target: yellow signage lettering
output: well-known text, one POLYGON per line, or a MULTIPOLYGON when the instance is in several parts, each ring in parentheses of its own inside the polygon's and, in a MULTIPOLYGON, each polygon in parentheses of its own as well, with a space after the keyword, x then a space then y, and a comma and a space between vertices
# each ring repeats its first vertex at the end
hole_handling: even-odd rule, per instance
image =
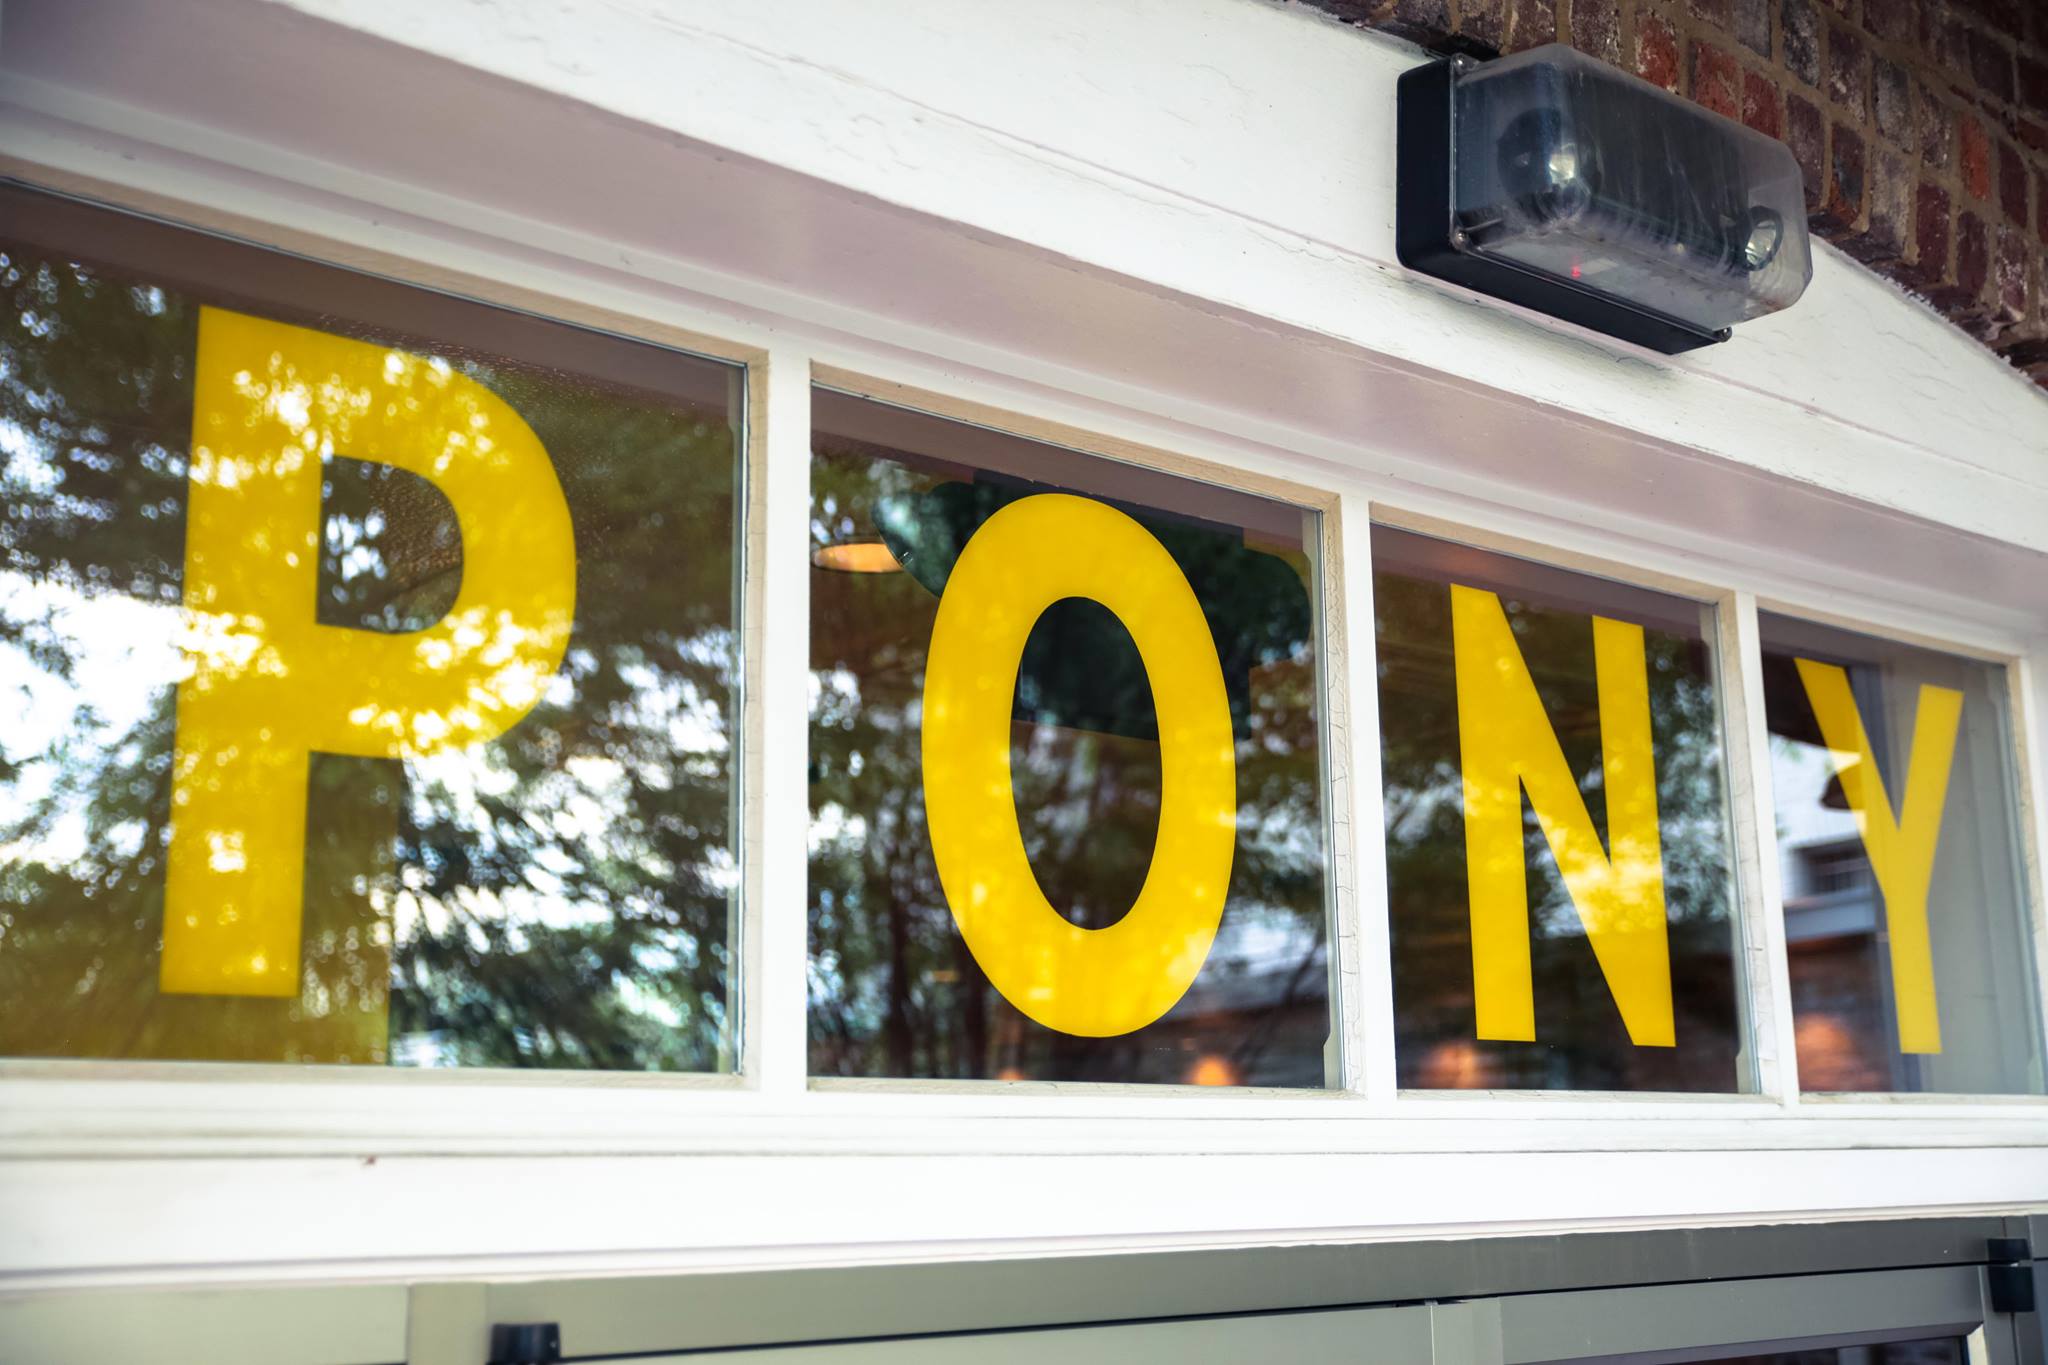
POLYGON ((969 948, 1003 998, 1041 1025, 1067 1034, 1102 1037, 1127 1033, 1158 1020, 1184 995, 1208 956, 1224 910, 1236 846, 1236 777, 1233 728, 1222 668, 1206 618, 1186 578, 1163 545, 1130 516, 1095 500, 1062 494, 1026 497, 999 510, 969 539, 945 585, 928 650, 921 736, 924 791, 932 850, 949 907, 969 948), (1069 597, 1099 601, 1118 616, 1135 641, 1152 688, 1160 742, 1161 804, 1153 858, 1134 907, 1115 925, 1092 930, 1072 924, 1047 902, 1030 866, 1016 814, 1010 765, 1012 704, 1016 677, 1032 627, 1049 605, 1069 597))
POLYGON ((1884 898, 1900 1046, 1903 1053, 1936 1054, 1943 1050, 1931 951, 1928 899, 1963 702, 1962 692, 1926 683, 1919 690, 1902 806, 1894 811, 1844 668, 1800 658, 1797 668, 1884 898))
POLYGON ((189 672, 179 685, 160 988, 169 994, 297 995, 310 753, 409 758, 489 740, 518 722, 538 700, 566 649, 575 607, 575 554, 568 508, 546 452, 528 425, 503 401, 441 360, 208 307, 199 326, 184 572, 184 642, 189 672), (461 589, 449 613, 428 629, 399 635, 327 626, 316 622, 323 458, 336 454, 383 462, 430 480, 453 504, 463 550, 461 589))
POLYGON ((1675 1031, 1645 650, 1640 626, 1594 616, 1593 627, 1609 845, 1605 851, 1496 594, 1457 585, 1451 587, 1477 1031, 1481 1039, 1533 1041, 1536 1037, 1522 808, 1525 789, 1632 1042, 1639 1046, 1674 1046, 1675 1031))

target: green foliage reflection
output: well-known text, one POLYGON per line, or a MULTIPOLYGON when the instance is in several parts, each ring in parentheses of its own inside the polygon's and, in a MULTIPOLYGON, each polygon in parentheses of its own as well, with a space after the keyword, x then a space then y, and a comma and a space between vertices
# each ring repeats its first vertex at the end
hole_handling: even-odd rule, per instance
MULTIPOLYGON (((1449 583, 1431 571, 1388 568, 1393 552, 1380 556, 1374 582, 1398 1058, 1403 1086, 1607 1090, 1737 1090, 1740 1047, 1720 733, 1711 659, 1704 636, 1656 618, 1644 623, 1677 1037, 1676 1048, 1633 1047, 1527 798, 1523 813, 1538 1041, 1504 1042, 1476 1038, 1456 680, 1449 583)), ((1635 619, 1624 606, 1587 601, 1584 611, 1557 603, 1555 593, 1516 597, 1516 561, 1477 554, 1491 578, 1460 580, 1499 591, 1512 629, 1603 844, 1608 839, 1591 615, 1635 619)), ((1407 540, 1391 530, 1383 535, 1391 550, 1407 540)), ((1585 592, 1633 593, 1607 584, 1585 592)))
MULTIPOLYGON (((0 492, 0 688, 20 715, 0 739, 0 1054, 700 1070, 730 1065, 729 922, 735 893, 730 738, 738 667, 733 604, 737 450, 729 405, 585 378, 538 355, 512 361, 308 312, 321 297, 351 308, 403 292, 306 265, 291 308, 236 303, 286 320, 440 355, 511 403, 547 446, 571 510, 578 558, 577 622, 563 666, 530 716, 497 742, 413 764, 316 755, 311 772, 302 992, 292 999, 157 995, 170 779, 197 298, 131 270, 78 262, 45 247, 0 244, 0 492)), ((461 579, 461 543, 445 498, 365 451, 327 462, 318 619, 351 629, 411 631, 440 618, 461 579)), ((480 322, 474 305, 406 302, 413 312, 480 322)), ((680 373, 719 366, 680 356, 663 359, 680 373)))
MULTIPOLYGON (((953 923, 931 859, 923 803, 919 721, 925 652, 948 567, 977 526, 1003 504, 1045 487, 952 470, 846 438, 815 437, 811 496, 815 548, 880 532, 906 571, 870 575, 812 570, 811 1054, 813 1071, 833 1075, 1323 1085, 1328 1038, 1325 873, 1314 633, 1307 560, 1299 543, 1248 545, 1245 531, 1122 505, 1166 544, 1194 588, 1218 646, 1237 739, 1238 845, 1218 946, 1185 998, 1159 1022, 1121 1038, 1085 1039, 1053 1032, 1029 1020, 991 989, 953 923)), ((1032 631, 1013 697, 1011 779, 1026 851, 1046 899, 1076 923, 1098 929, 1121 919, 1143 884, 1157 830, 1160 778, 1156 724, 1142 661, 1123 626, 1099 604, 1069 598, 1043 613, 1032 631)))

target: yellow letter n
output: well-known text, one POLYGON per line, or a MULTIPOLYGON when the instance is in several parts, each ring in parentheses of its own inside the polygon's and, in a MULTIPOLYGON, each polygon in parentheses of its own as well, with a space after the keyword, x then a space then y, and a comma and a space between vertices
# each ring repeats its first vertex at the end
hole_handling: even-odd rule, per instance
POLYGON ((1454 584, 1452 602, 1477 1036, 1485 1040, 1536 1040, 1522 796, 1525 790, 1631 1040, 1637 1046, 1675 1046, 1675 1027, 1643 630, 1632 624, 1594 616, 1593 630, 1609 848, 1604 848, 1497 595, 1454 584))
POLYGON ((208 307, 199 320, 183 585, 187 676, 179 683, 160 986, 164 993, 297 996, 310 754, 316 752, 409 759, 494 738, 533 707, 565 652, 575 609, 575 559, 569 512, 546 451, 527 424, 502 400, 445 361, 208 307), (431 481, 453 505, 462 547, 461 589, 446 616, 423 631, 391 634, 323 625, 316 620, 324 458, 337 455, 386 463, 431 481))

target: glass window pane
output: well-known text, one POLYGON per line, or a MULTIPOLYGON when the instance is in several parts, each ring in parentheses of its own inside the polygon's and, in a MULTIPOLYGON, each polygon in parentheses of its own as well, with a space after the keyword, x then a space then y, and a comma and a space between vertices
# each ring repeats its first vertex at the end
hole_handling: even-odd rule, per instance
POLYGON ((822 390, 814 398, 811 738, 811 1065, 820 1075, 1320 1086, 1329 1052, 1326 839, 1322 801, 1313 515, 1288 505, 822 390))
POLYGON ((0 688, 10 716, 0 754, 0 1055, 705 1070, 730 1065, 729 926, 735 892, 730 745, 737 664, 734 610, 739 369, 42 195, 6 191, 0 261, 8 321, 0 332, 0 688))
POLYGON ((1399 1078, 1409 1088, 1737 1091, 1750 1084, 1739 991, 1711 606, 1389 528, 1374 528, 1375 603, 1399 1078))
POLYGON ((1767 613, 1761 619, 1766 702, 1800 1082, 1804 1090, 2038 1094, 2043 1088, 2041 1037, 2018 830, 2006 670, 2001 666, 1767 613))

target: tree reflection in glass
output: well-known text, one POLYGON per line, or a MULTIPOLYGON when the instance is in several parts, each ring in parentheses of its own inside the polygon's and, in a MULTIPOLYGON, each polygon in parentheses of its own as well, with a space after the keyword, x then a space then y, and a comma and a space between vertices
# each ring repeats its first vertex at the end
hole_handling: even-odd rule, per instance
POLYGON ((1739 1015, 1721 739, 1711 638, 1711 607, 1388 528, 1374 528, 1374 584, 1398 1062, 1401 1085, 1414 1088, 1735 1091, 1749 1084, 1739 1015), (1452 584, 1496 594, 1603 848, 1610 850, 1593 616, 1642 626, 1676 1046, 1634 1046, 1531 803, 1521 802, 1536 1040, 1481 1039, 1477 1025, 1452 584))
MULTIPOLYGON (((1313 520, 1294 508, 820 390, 814 396, 811 742, 811 1062, 822 1075, 1322 1086, 1329 1038, 1325 851, 1311 564, 1313 520), (950 912, 929 839, 920 742, 928 644, 951 567, 964 545, 999 510, 1056 488, 1101 499, 1137 520, 1172 556, 1198 600, 1225 677, 1238 798, 1232 871, 1215 944, 1187 992, 1159 1021, 1113 1037, 1084 1037, 1036 1023, 993 988, 950 912)), ((1098 930, 1122 921, 1147 882, 1161 819, 1161 751, 1152 683, 1128 628, 1101 602, 1067 596, 1037 617, 1009 692, 1011 790, 1030 870, 1047 903, 1074 925, 1098 930)))
MULTIPOLYGON (((0 746, 0 1052, 10 1055, 701 1070, 730 1066, 729 923, 736 888, 729 737, 737 667, 733 609, 737 407, 729 367, 446 299, 92 209, 10 191, 23 239, 0 243, 9 322, 0 334, 0 555, 0 686, 22 703, 0 746), (309 768, 299 990, 275 999, 158 990, 178 687, 188 668, 184 581, 194 368, 201 300, 436 359, 510 405, 544 445, 570 513, 576 562, 574 631, 530 712, 499 738, 407 761, 315 753, 309 768)), ((463 539, 450 503, 431 481, 381 462, 373 449, 336 452, 320 468, 315 617, 321 626, 391 635, 425 630, 445 617, 463 587, 463 539)))

